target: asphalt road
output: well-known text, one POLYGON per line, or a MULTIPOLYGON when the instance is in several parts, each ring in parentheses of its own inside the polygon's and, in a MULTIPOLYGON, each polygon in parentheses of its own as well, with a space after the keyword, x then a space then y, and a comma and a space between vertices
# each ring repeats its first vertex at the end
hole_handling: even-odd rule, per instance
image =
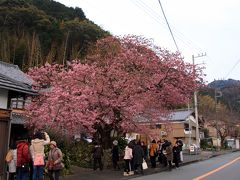
POLYGON ((178 169, 174 169, 171 171, 167 171, 155 174, 134 178, 131 180, 240 180, 240 152, 237 152, 220 156, 196 163, 191 164, 181 167, 178 169))

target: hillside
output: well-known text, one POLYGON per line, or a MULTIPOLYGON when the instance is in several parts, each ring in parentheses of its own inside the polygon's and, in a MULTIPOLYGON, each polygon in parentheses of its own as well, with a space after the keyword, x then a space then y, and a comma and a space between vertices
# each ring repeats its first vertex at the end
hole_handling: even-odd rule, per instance
POLYGON ((103 29, 86 18, 84 13, 81 8, 70 8, 60 3, 50 0, 0 0, 0 59, 3 61, 19 65, 24 71, 30 67, 41 65, 46 62, 53 63, 53 62, 63 64, 68 60, 84 57, 88 51, 90 46, 96 42, 99 39, 109 35, 109 33, 103 30, 103 29))
POLYGON ((70 7, 70 8, 58 2, 50 0, 25 0, 29 3, 35 6, 39 9, 43 11, 48 15, 55 18, 60 21, 65 20, 71 20, 77 18, 79 18, 79 20, 85 20, 86 18, 84 13, 81 8, 78 7, 74 8, 70 7))
POLYGON ((219 99, 218 100, 222 102, 227 105, 227 106, 231 112, 238 112, 236 113, 240 114, 240 82, 239 80, 229 79, 227 80, 216 80, 208 84, 208 87, 205 88, 200 91, 200 94, 204 95, 208 95, 215 99, 215 91, 216 89, 222 93, 222 96, 217 98, 219 99))
POLYGON ((214 88, 222 89, 235 86, 240 86, 240 82, 239 80, 229 79, 227 80, 216 80, 208 84, 209 87, 214 88))

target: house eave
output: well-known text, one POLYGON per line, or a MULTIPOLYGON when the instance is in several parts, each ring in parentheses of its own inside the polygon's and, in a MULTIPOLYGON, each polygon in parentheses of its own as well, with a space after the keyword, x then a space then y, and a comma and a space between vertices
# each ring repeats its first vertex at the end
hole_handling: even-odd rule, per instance
POLYGON ((23 93, 30 95, 34 95, 34 96, 38 95, 38 92, 36 91, 26 89, 18 87, 15 86, 15 87, 10 86, 6 85, 0 84, 0 88, 7 90, 10 90, 23 93))

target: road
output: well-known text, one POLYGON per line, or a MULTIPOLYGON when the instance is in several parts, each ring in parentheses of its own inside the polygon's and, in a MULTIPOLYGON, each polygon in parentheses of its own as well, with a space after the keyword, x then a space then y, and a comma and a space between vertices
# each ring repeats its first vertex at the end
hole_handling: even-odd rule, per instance
POLYGON ((229 154, 223 155, 203 161, 196 163, 191 164, 181 167, 178 169, 174 169, 171 171, 167 171, 155 174, 134 178, 131 180, 240 180, 240 152, 236 152, 229 154))

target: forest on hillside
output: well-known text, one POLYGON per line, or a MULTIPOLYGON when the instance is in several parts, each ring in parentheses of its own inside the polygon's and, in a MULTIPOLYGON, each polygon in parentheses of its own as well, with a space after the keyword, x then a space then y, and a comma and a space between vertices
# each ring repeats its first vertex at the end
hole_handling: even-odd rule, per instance
POLYGON ((227 106, 231 112, 238 112, 236 113, 240 114, 240 82, 239 80, 229 79, 227 80, 216 80, 210 83, 208 86, 211 90, 209 94, 214 98, 215 94, 217 97, 217 99, 227 105, 227 106), (215 90, 217 90, 218 93, 216 94, 215 90))
POLYGON ((206 86, 200 89, 198 99, 199 97, 199 102, 198 107, 199 105, 200 112, 203 116, 208 117, 211 119, 215 119, 216 113, 220 112, 224 114, 221 117, 229 120, 236 125, 240 122, 240 81, 238 80, 229 79, 227 80, 216 80, 210 83, 206 86), (210 117, 211 115, 214 117, 210 117))
POLYGON ((198 107, 199 113, 203 121, 216 129, 221 139, 221 143, 223 146, 225 137, 240 137, 240 125, 239 127, 240 119, 240 81, 231 79, 226 80, 216 80, 204 87, 199 90, 198 99, 198 107))
POLYGON ((0 60, 10 63, 18 65, 21 69, 25 71, 30 67, 43 65, 46 62, 64 64, 68 60, 85 57, 92 44, 93 44, 98 40, 111 34, 107 32, 90 20, 86 18, 84 13, 81 8, 70 8, 60 3, 50 0, 0 0, 0 60))

